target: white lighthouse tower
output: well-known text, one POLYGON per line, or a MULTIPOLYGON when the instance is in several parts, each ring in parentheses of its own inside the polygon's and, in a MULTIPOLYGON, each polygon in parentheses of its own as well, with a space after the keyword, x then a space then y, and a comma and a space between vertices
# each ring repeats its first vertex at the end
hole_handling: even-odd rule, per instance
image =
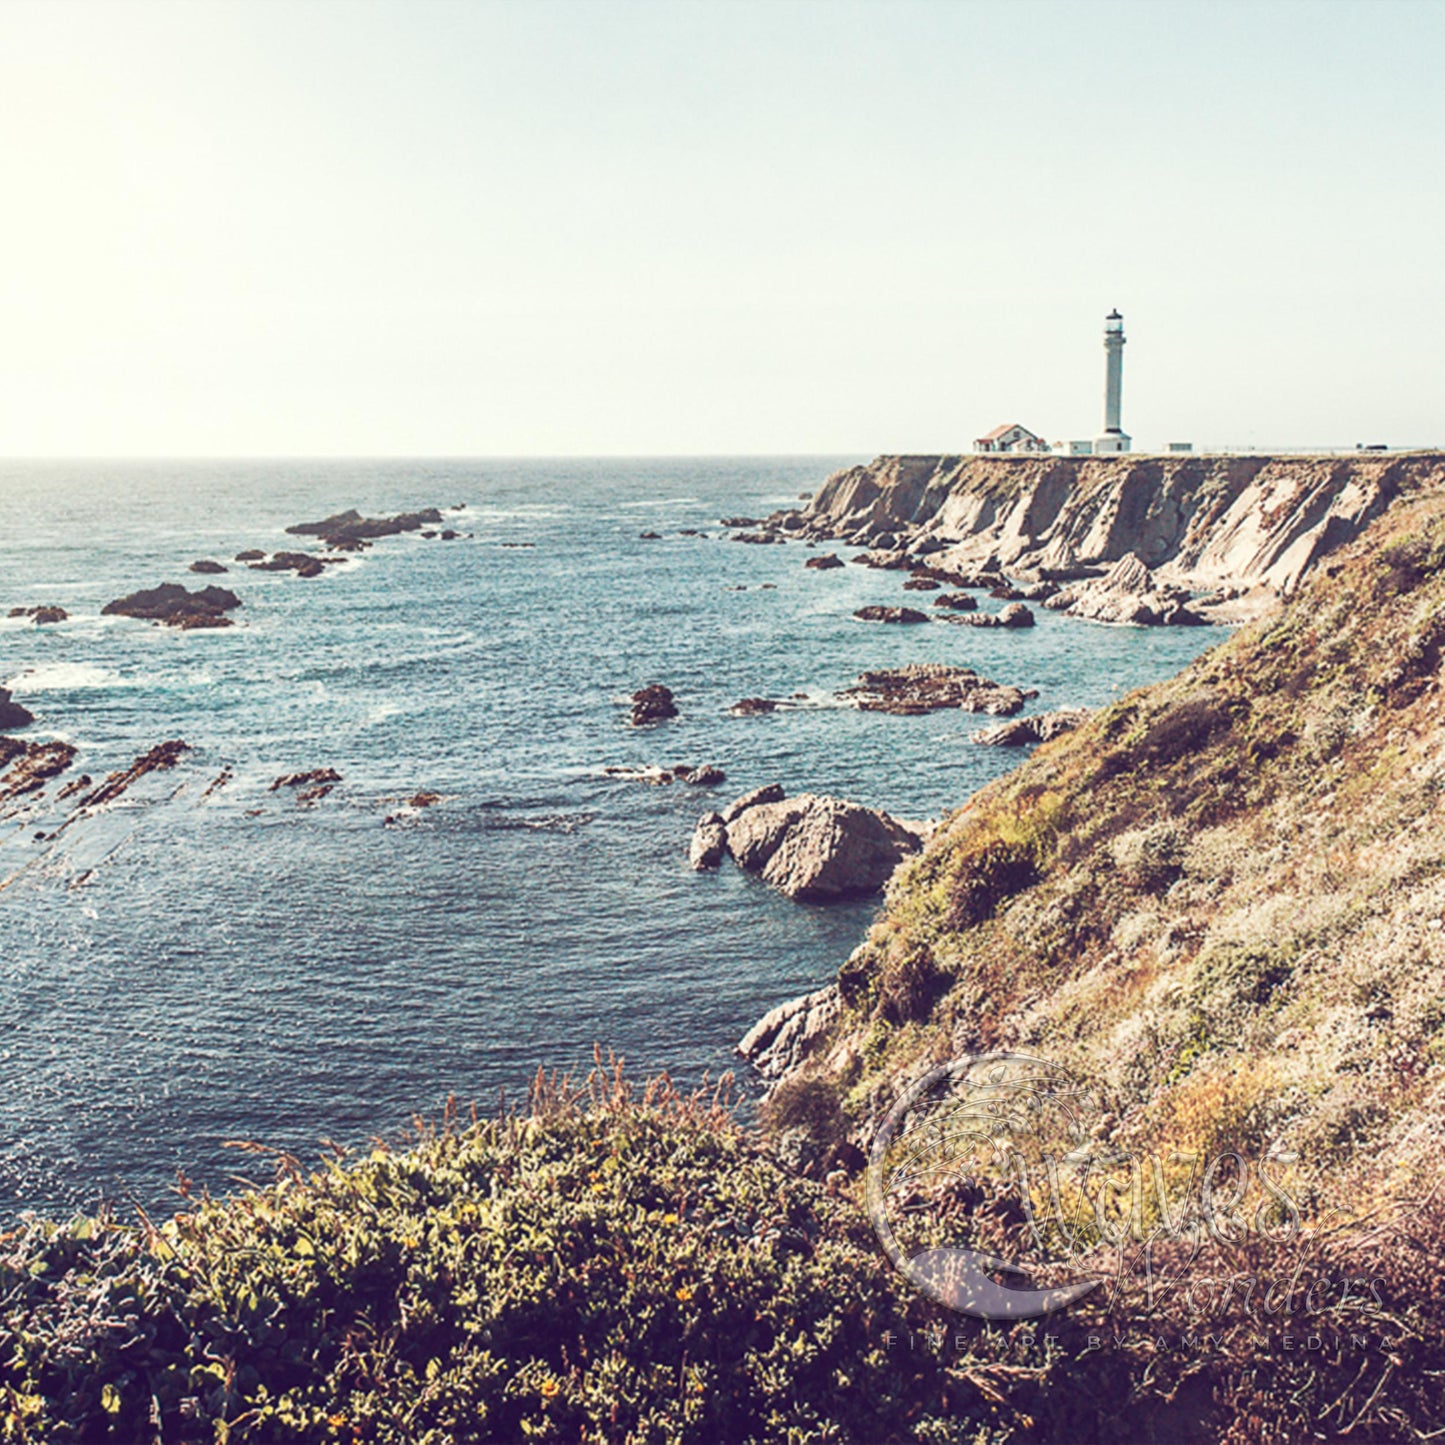
POLYGON ((1104 345, 1106 353, 1105 424, 1104 432, 1095 440, 1094 450, 1096 454, 1121 453, 1129 451, 1131 439, 1121 428, 1122 376, 1122 357, 1125 340, 1122 315, 1114 308, 1106 319, 1104 335, 1104 345))

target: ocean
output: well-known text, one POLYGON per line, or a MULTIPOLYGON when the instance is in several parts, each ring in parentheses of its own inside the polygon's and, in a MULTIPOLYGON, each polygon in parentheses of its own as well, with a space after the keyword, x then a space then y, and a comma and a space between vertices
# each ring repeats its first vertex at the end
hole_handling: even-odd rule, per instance
POLYGON ((217 1193, 268 1170, 229 1141, 252 1141, 314 1159, 324 1139, 355 1147, 440 1113, 449 1095, 485 1110, 523 1096, 536 1070, 585 1073, 596 1046, 617 1053, 637 1080, 665 1070, 686 1087, 740 1066, 732 1046, 764 1010, 827 981, 864 934, 879 900, 800 906, 732 868, 693 874, 686 851, 697 816, 764 782, 839 795, 910 818, 936 816, 1020 760, 1017 751, 971 745, 968 733, 992 720, 953 712, 906 718, 857 712, 834 696, 863 669, 929 660, 970 664, 992 680, 1040 690, 1031 710, 1098 704, 1174 672, 1220 635, 1209 629, 1113 629, 1038 612, 1032 631, 877 626, 851 617, 863 604, 909 602, 898 572, 804 570, 805 547, 730 542, 718 519, 792 505, 850 457, 756 459, 0 462, 0 680, 38 719, 25 737, 67 739, 81 750, 72 772, 101 777, 169 738, 191 746, 181 764, 54 836, 67 804, 26 809, 0 820, 0 1219, 27 1208, 60 1215, 107 1199, 168 1210, 178 1170, 217 1193), (456 541, 393 536, 315 580, 251 570, 231 560, 242 548, 314 550, 284 527, 354 507, 370 515, 442 507, 456 541), (244 600, 233 629, 183 632, 100 613, 108 600, 163 581, 230 586, 244 600), (728 773, 720 789, 646 785, 605 768, 709 762, 728 773), (673 688, 681 715, 646 729, 628 726, 627 695, 652 680, 673 688), (325 767, 343 775, 329 796, 305 805, 277 777, 325 767), (740 697, 800 695, 798 706, 763 717, 729 715, 740 697), (4 613, 45 602, 66 607, 71 620, 46 627, 4 613), (191 576, 197 558, 223 561, 227 576, 191 576), (424 790, 441 801, 415 811, 404 800, 424 790))

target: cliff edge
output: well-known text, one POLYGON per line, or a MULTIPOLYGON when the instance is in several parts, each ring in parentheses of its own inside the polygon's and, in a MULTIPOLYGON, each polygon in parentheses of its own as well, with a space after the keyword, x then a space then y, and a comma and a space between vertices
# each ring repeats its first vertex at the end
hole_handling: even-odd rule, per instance
POLYGON ((1381 456, 1250 456, 1218 455, 1086 457, 992 456, 885 456, 831 475, 802 514, 802 532, 876 548, 898 548, 963 570, 993 563, 1016 575, 1067 581, 1097 576, 1132 553, 1148 567, 1158 583, 1213 593, 1219 602, 1245 590, 1262 601, 1291 595, 1322 557, 1356 536, 1395 499, 1445 482, 1445 454, 1431 452, 1381 456))

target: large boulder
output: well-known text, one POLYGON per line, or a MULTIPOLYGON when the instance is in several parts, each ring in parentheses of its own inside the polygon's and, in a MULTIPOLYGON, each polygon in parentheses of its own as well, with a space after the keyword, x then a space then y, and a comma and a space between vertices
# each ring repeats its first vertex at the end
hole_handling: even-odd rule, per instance
POLYGON ((727 830, 721 815, 715 812, 710 812, 701 818, 694 832, 689 853, 689 861, 693 869, 699 871, 715 869, 720 866, 727 851, 727 830))
POLYGON ((643 726, 658 721, 676 717, 678 712, 672 691, 664 685, 654 682, 646 685, 631 696, 632 711, 631 726, 643 726))
POLYGON ((796 1070, 828 1035, 828 1031, 840 1008, 837 984, 830 984, 816 992, 791 1000, 772 1009, 755 1024, 737 1045, 737 1052, 752 1063, 765 1079, 775 1080, 796 1070))
POLYGON ((1065 708, 1021 718, 1016 718, 971 733, 971 742, 988 746, 1027 746, 1033 743, 1047 741, 1079 726, 1090 715, 1087 708, 1065 708))
POLYGON ((754 803, 726 818, 726 847, 736 863, 790 897, 804 901, 820 901, 878 891, 903 859, 922 848, 922 832, 883 813, 846 800, 806 793, 794 797, 754 803))

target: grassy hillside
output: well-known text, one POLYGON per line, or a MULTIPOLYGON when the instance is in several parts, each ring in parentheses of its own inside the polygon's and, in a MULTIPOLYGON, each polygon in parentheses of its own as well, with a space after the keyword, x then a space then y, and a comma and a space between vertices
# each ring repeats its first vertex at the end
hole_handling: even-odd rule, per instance
POLYGON ((1445 502, 1437 495, 1399 504, 1318 575, 1282 616, 1234 635, 1171 681, 1128 696, 971 799, 895 882, 884 916, 839 976, 845 1010, 827 1072, 856 1121, 881 1105, 904 1073, 964 1051, 1019 1047, 1045 1052, 1097 1082, 1109 1098, 1110 1139, 1121 1147, 1293 1152, 1311 1187, 1346 1183, 1357 1203, 1432 1182, 1445 1154, 1445 726, 1439 671, 1445 636, 1445 502))

